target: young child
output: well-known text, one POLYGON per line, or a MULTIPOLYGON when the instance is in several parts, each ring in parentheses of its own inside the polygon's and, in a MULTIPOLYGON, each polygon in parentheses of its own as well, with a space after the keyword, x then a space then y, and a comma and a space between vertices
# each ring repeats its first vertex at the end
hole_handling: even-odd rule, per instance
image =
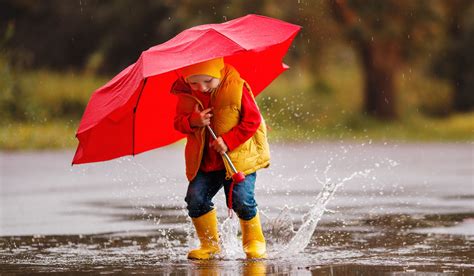
POLYGON ((243 247, 247 258, 266 258, 266 246, 254 196, 254 189, 257 169, 268 167, 270 158, 265 125, 249 86, 232 66, 224 63, 223 58, 217 58, 179 69, 180 78, 173 84, 171 92, 179 97, 174 122, 174 128, 188 136, 185 151, 186 173, 189 183, 185 199, 189 216, 191 217, 201 244, 199 248, 188 252, 189 259, 210 259, 220 252, 216 211, 212 199, 223 186, 227 200, 232 181, 232 172, 228 163, 221 157, 222 152, 228 154, 237 171, 243 172, 246 176, 244 181, 234 185, 232 193, 232 207, 240 219, 243 247), (218 138, 214 140, 207 129, 207 125, 211 126, 218 138))

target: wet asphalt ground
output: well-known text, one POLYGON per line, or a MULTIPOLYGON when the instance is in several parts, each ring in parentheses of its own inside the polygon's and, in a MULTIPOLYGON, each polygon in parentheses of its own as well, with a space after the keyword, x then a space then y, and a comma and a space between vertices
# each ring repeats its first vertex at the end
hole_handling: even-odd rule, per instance
MULTIPOLYGON (((185 254, 193 244, 191 225, 185 211, 184 197, 187 184, 184 174, 183 143, 137 155, 107 162, 70 167, 73 151, 47 152, 0 153, 0 274, 66 273, 71 274, 94 273, 179 275, 184 274, 207 275, 263 274, 292 275, 399 275, 472 275, 474 271, 474 159, 472 143, 446 144, 414 144, 368 143, 342 143, 280 144, 272 146, 272 166, 258 172, 256 194, 270 253, 289 240, 301 224, 325 183, 344 182, 329 202, 308 246, 296 254, 259 261, 245 261, 238 244, 216 261, 188 261, 185 254), (287 228, 275 228, 276 218, 289 218, 287 228), (353 174, 359 172, 357 176, 347 180, 353 174)), ((224 196, 221 191, 215 199, 221 225, 227 220, 224 196)))

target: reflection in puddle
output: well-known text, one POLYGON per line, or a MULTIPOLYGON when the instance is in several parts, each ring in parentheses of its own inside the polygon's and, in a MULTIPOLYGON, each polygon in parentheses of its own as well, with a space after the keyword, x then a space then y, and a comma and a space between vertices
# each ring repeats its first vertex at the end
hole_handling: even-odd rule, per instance
MULTIPOLYGON (((3 218, 0 241, 0 274, 16 273, 87 272, 106 273, 232 275, 236 274, 253 275, 261 273, 274 274, 323 275, 346 274, 370 275, 411 273, 456 273, 468 275, 474 274, 474 257, 472 228, 473 196, 465 193, 472 188, 472 174, 454 174, 461 166, 467 172, 471 163, 458 160, 471 160, 471 144, 446 146, 432 145, 403 145, 399 146, 343 147, 339 144, 275 148, 275 164, 286 164, 261 175, 259 205, 268 218, 276 218, 284 203, 292 207, 280 220, 280 227, 264 229, 269 239, 269 248, 278 251, 275 245, 288 243, 296 233, 276 234, 279 229, 298 229, 304 224, 300 218, 312 208, 304 203, 314 203, 320 188, 314 180, 317 168, 328 168, 326 160, 338 161, 328 176, 334 180, 349 173, 376 166, 371 178, 357 178, 349 185, 344 185, 327 207, 334 211, 326 213, 318 223, 316 231, 307 237, 308 245, 303 252, 256 262, 248 261, 227 251, 224 258, 207 263, 186 260, 190 239, 190 223, 183 209, 185 188, 182 169, 168 164, 179 164, 182 148, 169 148, 141 155, 139 161, 116 162, 87 168, 83 167, 70 171, 45 160, 51 160, 59 164, 69 164, 69 152, 60 157, 47 155, 9 155, 3 171, 2 202, 1 210, 3 218), (380 161, 387 156, 401 162, 396 171, 391 169, 393 164, 389 161, 384 167, 380 161), (49 233, 43 236, 31 236, 30 233, 49 233), (93 235, 73 235, 78 233, 102 233, 93 235), (412 163, 415 155, 418 163, 412 163)), ((240 248, 239 239, 232 239, 227 249, 240 248)), ((226 206, 222 196, 215 206, 226 206)), ((221 227, 233 227, 232 224, 221 223, 221 227)))
POLYGON ((414 229, 413 232, 431 234, 429 233, 436 234, 461 235, 470 236, 474 239, 474 218, 467 218, 463 220, 464 221, 454 223, 454 225, 446 227, 434 227, 428 228, 414 229))
MULTIPOLYGON (((254 262, 241 259, 223 259, 210 262, 187 261, 187 233, 184 227, 149 232, 115 233, 96 235, 39 236, 0 237, 0 272, 20 272, 24 273, 73 271, 82 272, 122 272, 151 273, 192 272, 201 275, 215 275, 236 273, 247 275, 254 275, 260 273, 290 273, 309 274, 354 273, 358 271, 362 274, 380 272, 416 272, 425 271, 447 273, 453 272, 474 273, 473 237, 462 235, 445 235, 414 233, 408 226, 421 219, 409 218, 405 215, 395 215, 390 218, 386 216, 363 221, 357 225, 344 227, 323 225, 317 229, 304 252, 283 258, 272 258, 259 262, 254 262)), ((472 214, 445 216, 437 225, 446 225, 451 219, 472 216, 472 214)), ((185 226, 187 221, 174 222, 185 226)), ((427 221, 424 216, 421 220, 427 221)))

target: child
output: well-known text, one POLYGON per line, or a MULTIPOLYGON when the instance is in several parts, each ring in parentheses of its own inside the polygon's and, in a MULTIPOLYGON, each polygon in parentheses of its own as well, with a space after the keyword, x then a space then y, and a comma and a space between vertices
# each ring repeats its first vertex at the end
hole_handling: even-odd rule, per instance
POLYGON ((185 150, 186 172, 189 184, 185 200, 187 204, 188 213, 192 220, 201 244, 200 248, 188 252, 188 259, 211 259, 220 253, 216 211, 213 207, 212 199, 223 186, 227 198, 229 194, 232 172, 227 162, 220 155, 226 151, 238 172, 243 172, 246 176, 244 181, 234 185, 232 193, 232 207, 240 219, 243 247, 247 258, 266 258, 266 246, 254 197, 254 188, 257 169, 268 167, 270 158, 265 125, 249 86, 232 66, 224 63, 223 58, 217 58, 186 67, 179 70, 180 77, 173 85, 171 92, 179 97, 174 122, 174 128, 188 136, 185 150), (206 128, 207 124, 211 126, 218 138, 213 140, 206 128))

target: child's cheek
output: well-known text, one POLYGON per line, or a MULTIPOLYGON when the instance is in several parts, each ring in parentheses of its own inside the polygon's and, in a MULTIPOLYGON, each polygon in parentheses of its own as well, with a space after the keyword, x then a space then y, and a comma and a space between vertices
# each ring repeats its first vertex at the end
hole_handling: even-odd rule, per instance
POLYGON ((221 79, 214 79, 212 83, 211 82, 212 86, 211 84, 212 87, 210 88, 217 88, 219 86, 220 80, 221 79))

